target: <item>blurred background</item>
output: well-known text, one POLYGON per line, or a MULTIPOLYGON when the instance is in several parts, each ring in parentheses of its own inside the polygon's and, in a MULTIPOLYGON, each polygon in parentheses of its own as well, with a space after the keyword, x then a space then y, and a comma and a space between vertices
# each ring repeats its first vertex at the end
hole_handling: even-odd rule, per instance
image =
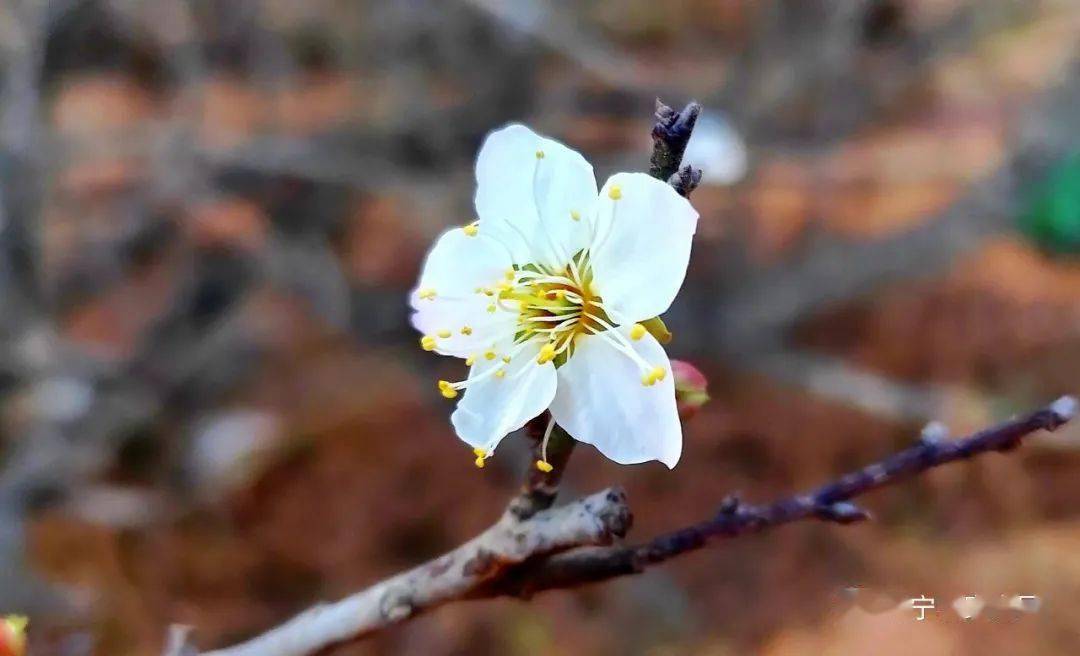
MULTIPOLYGON (((686 287, 666 319, 676 336, 668 351, 708 372, 713 400, 687 428, 683 460, 673 473, 657 463, 619 468, 583 447, 568 470, 568 495, 621 483, 629 489, 638 539, 708 516, 729 490, 759 502, 814 485, 907 445, 932 418, 960 434, 1080 388, 1080 5, 1070 0, 707 0, 571 2, 528 0, 4 0, 0 15, 0 608, 30 614, 32 654, 156 654, 169 622, 193 624, 202 647, 220 646, 257 633, 320 599, 338 597, 453 546, 490 524, 517 486, 526 457, 519 437, 481 472, 448 426, 449 407, 432 384, 458 368, 418 349, 404 300, 430 241, 444 228, 472 221, 473 159, 484 133, 508 121, 523 121, 587 154, 601 180, 619 170, 647 170, 654 99, 706 107, 688 156, 706 175, 692 199, 702 216, 686 287)), ((1074 426, 1010 454, 953 466, 866 498, 878 521, 849 528, 808 523, 720 545, 639 577, 534 599, 456 604, 335 654, 767 654, 1067 654, 1080 646, 1080 433, 1074 426), (990 606, 966 623, 949 606, 962 595, 980 595, 990 606), (937 600, 924 623, 895 604, 922 594, 937 600), (1002 596, 1039 595, 1036 614, 1002 610, 1002 596)))

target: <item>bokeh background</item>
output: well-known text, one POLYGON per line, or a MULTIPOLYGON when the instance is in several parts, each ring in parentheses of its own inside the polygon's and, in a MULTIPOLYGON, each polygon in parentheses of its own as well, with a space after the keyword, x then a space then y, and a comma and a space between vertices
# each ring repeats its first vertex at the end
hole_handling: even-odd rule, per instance
MULTIPOLYGON (((657 464, 618 468, 584 447, 571 462, 566 492, 583 493, 617 482, 628 487, 639 538, 707 516, 729 490, 762 501, 815 484, 909 444, 931 418, 965 432, 1080 388, 1080 3, 1048 0, 622 0, 544 3, 537 0, 5 0, 0 15, 0 610, 29 613, 33 654, 155 654, 170 622, 193 624, 200 646, 218 646, 250 636, 320 599, 335 598, 453 546, 493 521, 516 486, 526 459, 516 438, 481 472, 451 432, 434 380, 456 374, 455 365, 418 349, 404 302, 428 243, 443 229, 472 220, 472 161, 484 133, 510 120, 525 122, 585 152, 602 180, 613 171, 647 169, 654 98, 706 106, 690 155, 707 177, 692 199, 702 216, 686 288, 666 318, 677 337, 669 351, 708 372, 713 400, 687 428, 684 458, 674 473, 657 464)), ((335 654, 767 654, 1069 654, 1080 647, 1080 431, 1075 426, 1009 454, 946 468, 865 500, 878 521, 848 528, 807 523, 717 546, 633 579, 534 599, 456 604, 335 654), (977 619, 963 623, 948 605, 960 595, 979 595, 991 604, 977 619), (938 600, 924 623, 895 604, 921 594, 938 600), (1042 597, 1036 614, 993 608, 1018 593, 1042 597)))

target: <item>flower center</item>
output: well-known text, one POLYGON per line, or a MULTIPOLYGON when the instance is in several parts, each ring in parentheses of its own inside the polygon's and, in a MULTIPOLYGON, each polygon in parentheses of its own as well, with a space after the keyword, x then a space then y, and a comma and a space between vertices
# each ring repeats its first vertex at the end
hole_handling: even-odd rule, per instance
POLYGON ((614 326, 603 306, 601 297, 592 288, 593 276, 586 251, 582 251, 561 269, 536 265, 528 265, 515 272, 516 285, 500 292, 500 299, 517 301, 519 311, 515 343, 522 343, 538 338, 546 342, 540 355, 543 361, 555 360, 557 366, 572 354, 577 337, 603 332, 614 326))

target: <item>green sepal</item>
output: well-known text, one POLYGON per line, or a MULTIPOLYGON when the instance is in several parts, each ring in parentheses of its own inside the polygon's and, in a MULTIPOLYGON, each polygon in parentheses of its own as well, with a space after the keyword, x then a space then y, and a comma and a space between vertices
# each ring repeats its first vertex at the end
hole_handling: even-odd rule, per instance
POLYGON ((667 345, 671 340, 673 336, 666 326, 663 320, 659 317, 653 317, 653 318, 640 322, 643 327, 661 344, 667 345))

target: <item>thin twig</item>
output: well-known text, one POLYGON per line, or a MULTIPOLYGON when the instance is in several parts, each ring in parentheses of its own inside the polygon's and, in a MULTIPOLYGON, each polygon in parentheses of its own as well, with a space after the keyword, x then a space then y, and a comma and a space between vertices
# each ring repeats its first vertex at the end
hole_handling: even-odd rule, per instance
POLYGON ((883 486, 893 484, 939 466, 993 451, 1009 451, 1019 446, 1023 437, 1040 430, 1053 431, 1077 416, 1078 404, 1076 398, 1065 396, 1046 407, 1023 417, 1011 420, 958 440, 946 441, 937 436, 937 431, 925 432, 914 446, 835 480, 807 493, 793 496, 762 506, 745 504, 735 495, 725 497, 716 516, 703 522, 661 535, 643 544, 610 548, 574 550, 523 566, 501 581, 501 587, 492 590, 492 595, 529 596, 543 590, 569 588, 636 573, 724 538, 732 538, 755 533, 804 519, 815 519, 844 524, 870 519, 869 513, 849 501, 883 486))

